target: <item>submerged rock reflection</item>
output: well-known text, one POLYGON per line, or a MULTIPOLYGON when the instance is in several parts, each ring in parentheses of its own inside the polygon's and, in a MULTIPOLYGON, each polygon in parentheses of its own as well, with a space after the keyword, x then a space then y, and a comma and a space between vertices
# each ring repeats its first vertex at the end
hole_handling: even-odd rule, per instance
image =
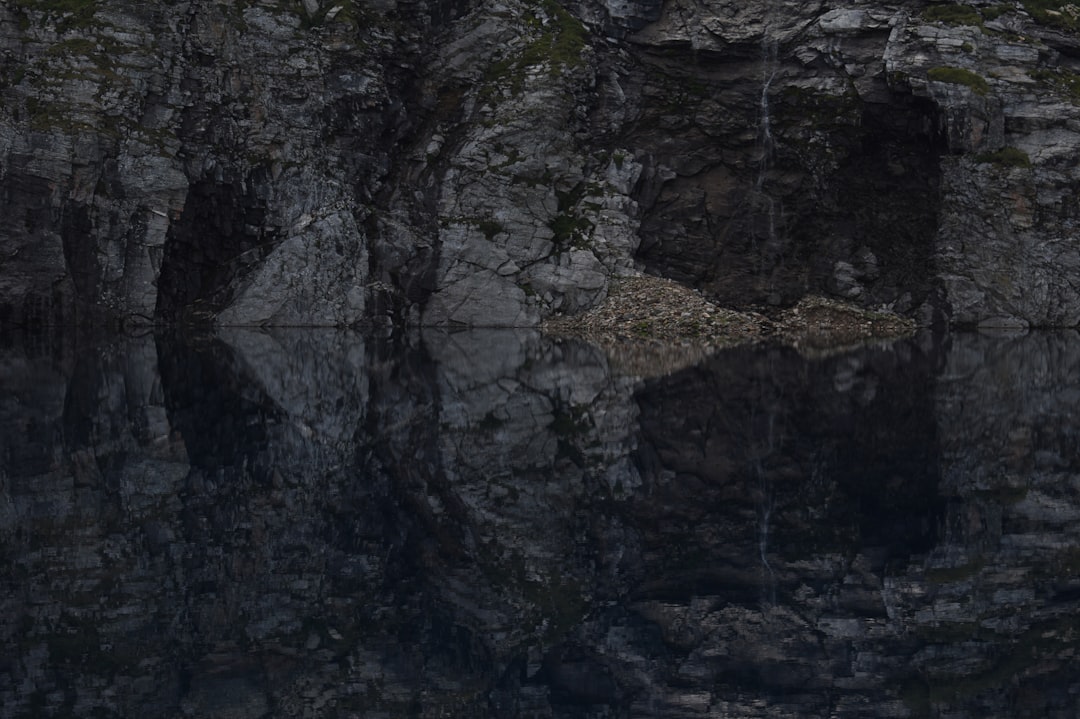
POLYGON ((1005 339, 960 335, 937 347, 910 342, 810 360, 782 348, 729 350, 667 377, 643 380, 617 373, 599 349, 519 331, 432 333, 390 341, 337 332, 232 330, 213 337, 158 336, 77 344, 26 342, 0 350, 0 716, 404 716, 535 717, 1074 716, 1080 708, 1076 614, 1080 597, 1080 496, 1073 410, 1080 392, 1080 341, 1074 334, 1005 339))

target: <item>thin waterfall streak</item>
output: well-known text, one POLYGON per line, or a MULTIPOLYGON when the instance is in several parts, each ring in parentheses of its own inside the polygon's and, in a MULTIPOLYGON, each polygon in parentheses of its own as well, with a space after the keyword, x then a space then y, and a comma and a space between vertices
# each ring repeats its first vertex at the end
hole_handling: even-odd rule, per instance
POLYGON ((763 75, 762 90, 759 102, 759 137, 762 149, 762 154, 759 164, 758 186, 763 185, 765 171, 768 167, 773 148, 773 137, 771 127, 770 90, 778 69, 778 48, 775 41, 769 41, 766 37, 763 41, 762 60, 762 71, 763 75))
POLYGON ((771 507, 771 501, 767 499, 763 499, 763 503, 761 517, 761 522, 759 534, 759 555, 763 566, 771 575, 772 569, 767 557, 769 533, 769 527, 772 508, 771 507))
MULTIPOLYGON (((754 187, 754 204, 760 217, 764 219, 764 229, 765 252, 758 252, 758 271, 763 273, 767 260, 767 252, 772 250, 776 244, 776 215, 775 200, 765 191, 765 184, 774 153, 770 100, 771 86, 778 72, 778 43, 769 37, 768 27, 766 28, 761 47, 762 89, 759 99, 758 118, 758 140, 759 150, 758 169, 754 187)), ((751 241, 756 253, 759 231, 751 225, 751 241)))

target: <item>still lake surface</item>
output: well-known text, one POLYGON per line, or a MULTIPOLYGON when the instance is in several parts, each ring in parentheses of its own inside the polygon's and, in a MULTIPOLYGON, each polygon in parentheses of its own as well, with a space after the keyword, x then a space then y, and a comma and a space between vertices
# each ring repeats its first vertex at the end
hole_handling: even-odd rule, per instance
POLYGON ((1080 336, 1070 332, 1007 337, 957 333, 815 357, 782 347, 729 349, 661 377, 641 378, 593 346, 514 331, 432 332, 390 340, 322 330, 234 331, 199 337, 72 338, 10 335, 0 339, 0 716, 246 717, 1080 717, 1080 336))

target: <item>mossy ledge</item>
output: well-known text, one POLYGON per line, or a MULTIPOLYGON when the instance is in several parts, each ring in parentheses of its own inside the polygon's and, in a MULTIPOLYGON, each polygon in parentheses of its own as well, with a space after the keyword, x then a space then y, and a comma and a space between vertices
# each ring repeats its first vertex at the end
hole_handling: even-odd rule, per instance
POLYGON ((985 78, 972 71, 962 68, 945 66, 931 68, 927 74, 928 78, 933 81, 966 86, 979 95, 986 95, 989 91, 989 85, 985 78))
POLYGON ((1032 164, 1030 158, 1026 152, 1014 147, 1005 147, 993 152, 980 154, 976 156, 976 160, 981 163, 990 163, 1004 167, 1009 167, 1030 168, 1032 164))
POLYGON ((1080 31, 1080 10, 1073 0, 1023 0, 1022 4, 1025 11, 1041 24, 1072 32, 1080 31))
POLYGON ((934 5, 927 8, 922 12, 922 17, 929 21, 955 25, 982 25, 983 18, 977 9, 971 6, 956 4, 934 5))

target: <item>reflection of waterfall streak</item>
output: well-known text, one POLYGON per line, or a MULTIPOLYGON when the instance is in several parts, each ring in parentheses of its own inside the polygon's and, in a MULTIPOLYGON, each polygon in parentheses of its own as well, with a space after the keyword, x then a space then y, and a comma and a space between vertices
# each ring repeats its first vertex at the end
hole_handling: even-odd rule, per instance
POLYGON ((762 488, 763 494, 761 510, 761 519, 759 537, 759 554, 763 567, 772 579, 775 576, 767 557, 769 533, 769 525, 772 509, 772 497, 765 485, 764 479, 762 479, 762 488))
POLYGON ((771 412, 768 417, 767 445, 764 452, 755 452, 753 460, 755 473, 758 479, 758 488, 761 495, 759 518, 759 556, 763 570, 762 577, 762 603, 767 606, 775 605, 776 598, 776 575, 767 557, 769 541, 771 515, 773 510, 773 491, 764 464, 764 458, 771 456, 775 452, 774 433, 774 416, 771 412))

